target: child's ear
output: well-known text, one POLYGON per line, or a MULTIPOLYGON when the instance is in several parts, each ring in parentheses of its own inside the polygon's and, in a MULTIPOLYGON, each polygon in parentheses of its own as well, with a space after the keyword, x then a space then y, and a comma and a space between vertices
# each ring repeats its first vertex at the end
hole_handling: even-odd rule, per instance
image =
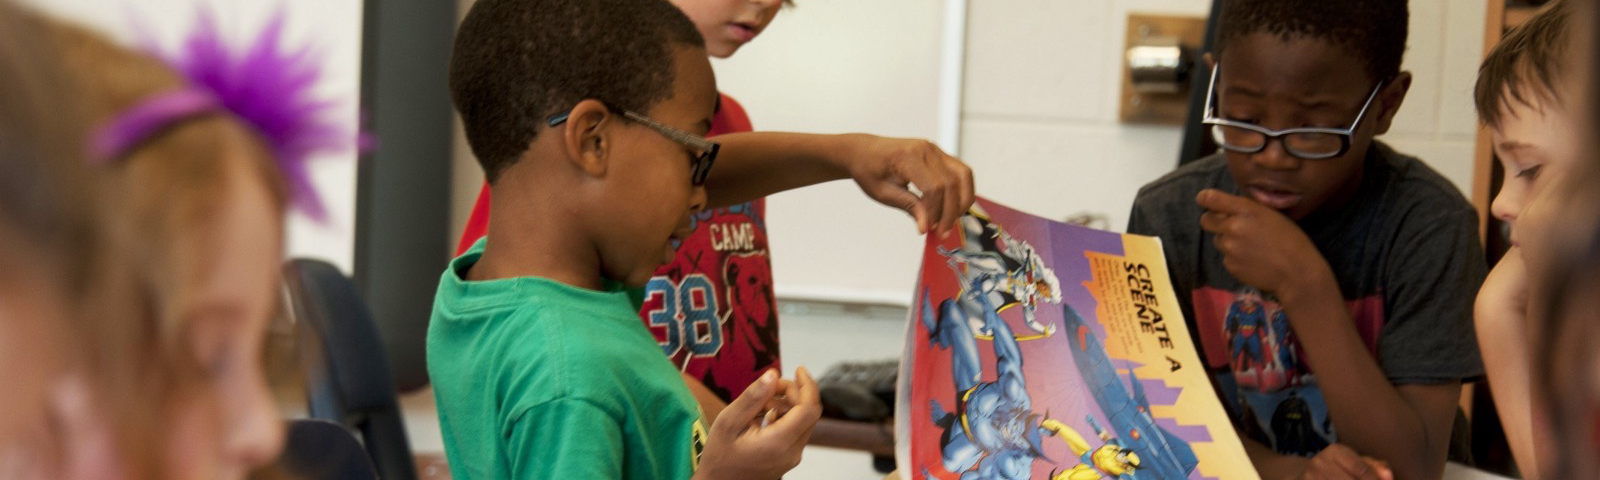
POLYGON ((569 117, 559 130, 564 138, 565 157, 575 167, 589 176, 602 176, 607 172, 611 144, 608 136, 610 131, 607 127, 617 119, 602 102, 592 99, 587 99, 578 103, 569 113, 569 117))
POLYGON ((1388 132, 1396 115, 1408 92, 1413 80, 1411 73, 1407 71, 1401 71, 1397 76, 1385 85, 1374 101, 1373 107, 1377 114, 1375 135, 1380 135, 1388 132))

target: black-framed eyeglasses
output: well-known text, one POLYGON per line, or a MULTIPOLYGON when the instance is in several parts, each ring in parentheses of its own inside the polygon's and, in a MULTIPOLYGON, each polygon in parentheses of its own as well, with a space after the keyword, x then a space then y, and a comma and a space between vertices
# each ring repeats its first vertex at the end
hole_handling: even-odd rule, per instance
POLYGON ((1212 70, 1202 123, 1211 126, 1213 138, 1220 147, 1230 151, 1251 154, 1263 151, 1271 140, 1279 139, 1288 153, 1294 157, 1310 160, 1326 159, 1340 156, 1348 151, 1354 131, 1360 124, 1374 99, 1386 82, 1380 80, 1372 91, 1352 124, 1347 128, 1331 128, 1309 127, 1270 130, 1259 125, 1220 118, 1216 115, 1217 103, 1216 83, 1220 64, 1212 70))
MULTIPOLYGON (((639 113, 617 107, 606 102, 602 102, 610 111, 649 128, 669 139, 681 145, 694 154, 691 160, 691 183, 695 186, 703 185, 720 148, 720 144, 702 137, 661 123, 639 113)), ((548 125, 552 127, 558 126, 568 120, 571 110, 550 116, 547 120, 548 125)))

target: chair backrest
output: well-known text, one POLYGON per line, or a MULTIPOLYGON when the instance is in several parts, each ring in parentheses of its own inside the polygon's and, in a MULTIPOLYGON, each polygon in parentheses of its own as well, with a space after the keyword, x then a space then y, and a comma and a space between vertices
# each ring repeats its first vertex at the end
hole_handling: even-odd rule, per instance
POLYGON ((294 315, 301 324, 301 343, 309 346, 315 356, 308 376, 310 417, 338 423, 359 431, 368 453, 380 477, 386 480, 415 480, 416 473, 392 376, 383 346, 370 312, 353 282, 333 265, 318 260, 296 259, 285 264, 285 282, 294 306, 294 315))
POLYGON ((283 472, 294 478, 309 480, 375 480, 379 478, 362 445, 346 427, 337 423, 315 419, 288 420, 287 436, 283 452, 277 462, 277 467, 283 472))

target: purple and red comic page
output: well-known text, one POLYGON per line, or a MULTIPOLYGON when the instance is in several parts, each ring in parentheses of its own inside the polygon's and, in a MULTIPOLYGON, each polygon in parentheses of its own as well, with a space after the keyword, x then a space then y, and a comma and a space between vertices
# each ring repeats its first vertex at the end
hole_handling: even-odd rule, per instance
POLYGON ((928 235, 907 333, 896 421, 899 475, 909 479, 1259 479, 1212 386, 1193 344, 1167 272, 1159 239, 1092 229, 1036 217, 981 198, 961 222, 957 235, 928 235))

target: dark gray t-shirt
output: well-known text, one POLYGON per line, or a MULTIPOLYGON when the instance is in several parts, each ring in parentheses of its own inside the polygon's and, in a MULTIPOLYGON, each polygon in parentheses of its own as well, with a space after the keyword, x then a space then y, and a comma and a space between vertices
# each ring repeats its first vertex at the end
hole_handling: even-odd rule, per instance
MULTIPOLYGON (((1340 211, 1314 214, 1299 223, 1332 268, 1361 337, 1393 385, 1441 383, 1479 376, 1483 373, 1472 322, 1473 301, 1486 273, 1475 210, 1448 181, 1419 161, 1375 142, 1367 155, 1363 179, 1355 198, 1340 211)), ((1184 313, 1237 425, 1255 439, 1284 454, 1312 455, 1337 440, 1320 387, 1301 356, 1299 343, 1315 339, 1297 339, 1273 296, 1236 281, 1227 271, 1210 235, 1198 225, 1202 211, 1194 199, 1206 187, 1240 195, 1221 153, 1184 166, 1139 190, 1132 212, 1128 232, 1160 237, 1184 313)))

